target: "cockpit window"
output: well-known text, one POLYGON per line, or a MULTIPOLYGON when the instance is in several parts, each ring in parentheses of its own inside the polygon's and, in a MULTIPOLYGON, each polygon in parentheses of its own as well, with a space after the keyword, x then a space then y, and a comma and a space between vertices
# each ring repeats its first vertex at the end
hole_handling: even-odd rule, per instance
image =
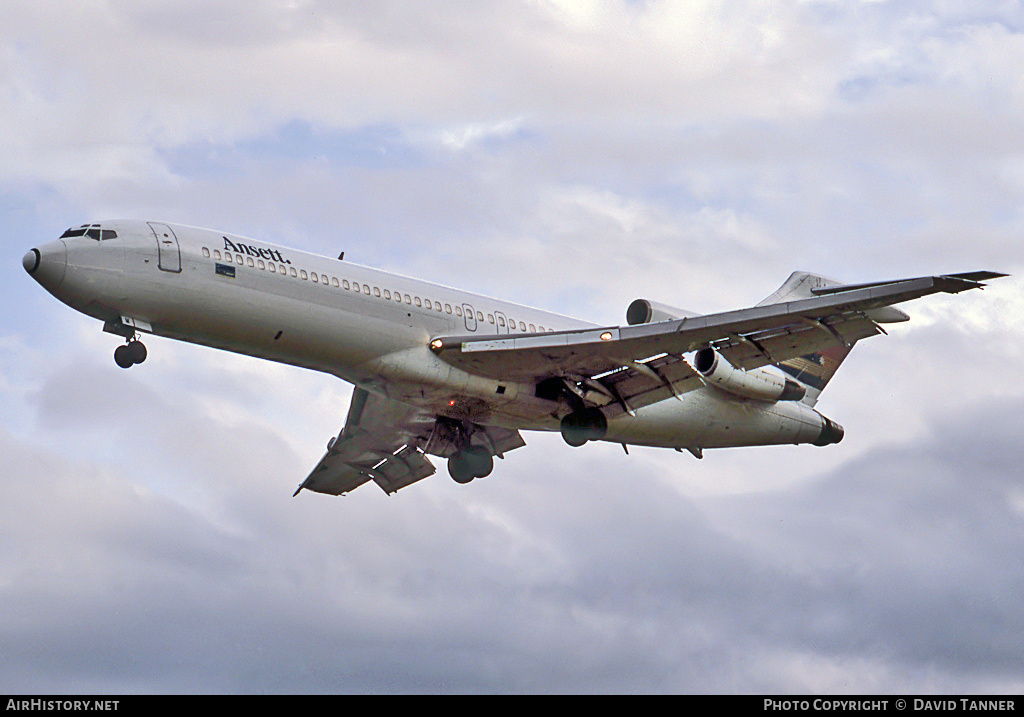
POLYGON ((61 235, 60 239, 73 237, 84 236, 89 225, 83 225, 82 227, 76 228, 71 228, 66 231, 61 235))
POLYGON ((100 225, 83 225, 77 228, 70 228, 61 235, 61 239, 73 237, 87 236, 98 241, 103 240, 113 239, 117 237, 116 231, 108 229, 101 229, 100 225))

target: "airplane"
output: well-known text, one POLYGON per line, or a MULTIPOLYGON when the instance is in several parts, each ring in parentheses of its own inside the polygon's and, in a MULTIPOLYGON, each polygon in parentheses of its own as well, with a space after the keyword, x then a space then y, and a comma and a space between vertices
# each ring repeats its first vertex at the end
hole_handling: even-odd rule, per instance
POLYGON ((461 485, 489 475, 497 458, 525 445, 521 431, 558 431, 571 447, 595 441, 676 449, 702 459, 704 449, 779 444, 833 445, 844 439, 844 428, 815 409, 819 396, 857 341, 885 332, 882 324, 907 321, 909 316, 892 305, 940 292, 959 293, 1005 275, 990 270, 849 285, 804 271, 794 272, 775 292, 752 307, 702 315, 641 298, 627 307, 625 326, 605 326, 382 271, 300 251, 223 232, 151 221, 117 220, 80 225, 24 254, 23 266, 34 279, 63 303, 103 322, 103 330, 125 339, 113 356, 122 369, 145 362, 148 352, 139 334, 152 334, 329 373, 354 385, 345 425, 298 489, 341 496, 372 480, 389 495, 435 473, 428 455, 447 459, 449 475, 461 485))

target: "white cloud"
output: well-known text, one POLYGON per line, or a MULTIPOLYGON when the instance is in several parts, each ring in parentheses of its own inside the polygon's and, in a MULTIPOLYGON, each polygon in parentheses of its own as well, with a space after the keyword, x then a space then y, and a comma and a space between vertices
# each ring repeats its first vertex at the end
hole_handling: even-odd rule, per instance
POLYGON ((443 131, 441 135, 441 142, 445 147, 457 151, 465 150, 472 145, 478 145, 491 139, 498 140, 503 140, 520 131, 524 125, 524 118, 517 117, 490 123, 475 123, 463 125, 449 130, 443 131))

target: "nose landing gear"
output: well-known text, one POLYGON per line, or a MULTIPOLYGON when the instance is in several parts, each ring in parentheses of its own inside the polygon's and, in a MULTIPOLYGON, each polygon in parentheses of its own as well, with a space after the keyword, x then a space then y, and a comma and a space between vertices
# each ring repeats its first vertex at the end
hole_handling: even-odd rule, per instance
POLYGON ((116 364, 120 367, 126 369, 136 364, 140 364, 144 362, 148 354, 147 350, 144 344, 133 337, 127 344, 119 346, 114 353, 114 359, 116 364))

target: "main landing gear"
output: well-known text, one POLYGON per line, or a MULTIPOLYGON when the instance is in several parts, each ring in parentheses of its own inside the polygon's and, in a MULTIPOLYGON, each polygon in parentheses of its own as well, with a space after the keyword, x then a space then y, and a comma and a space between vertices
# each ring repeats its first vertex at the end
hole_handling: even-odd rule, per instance
POLYGON ((116 364, 120 367, 126 369, 136 364, 140 364, 144 362, 147 356, 147 350, 144 344, 133 337, 127 344, 119 346, 114 353, 114 359, 116 364))
MULTIPOLYGON (((440 444, 445 444, 456 450, 448 459, 448 472, 458 484, 467 484, 475 478, 482 478, 490 475, 493 469, 493 451, 484 445, 472 443, 473 434, 482 428, 471 423, 442 416, 437 416, 436 433, 432 439, 437 438, 440 444)), ((485 443, 491 443, 486 437, 486 429, 483 430, 485 443)))
POLYGON ((560 424, 560 431, 565 442, 571 446, 578 447, 583 445, 590 440, 600 440, 604 438, 607 432, 608 425, 606 416, 598 407, 577 409, 563 417, 560 424))
POLYGON ((488 476, 493 471, 493 457, 487 449, 481 446, 469 446, 454 454, 448 461, 448 469, 451 476, 457 483, 464 484, 468 483, 474 479, 488 476))

